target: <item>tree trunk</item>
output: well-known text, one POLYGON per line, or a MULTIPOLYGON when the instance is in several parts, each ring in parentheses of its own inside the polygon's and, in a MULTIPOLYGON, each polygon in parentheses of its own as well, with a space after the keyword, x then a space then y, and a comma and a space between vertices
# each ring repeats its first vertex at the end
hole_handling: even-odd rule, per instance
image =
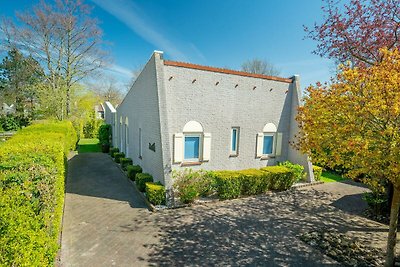
POLYGON ((395 252, 396 240, 397 232, 398 218, 400 202, 400 190, 396 187, 394 186, 393 196, 392 200, 390 218, 389 232, 388 236, 387 245, 387 253, 385 265, 386 267, 390 267, 394 266, 395 260, 395 252))
POLYGON ((67 88, 66 97, 66 117, 69 118, 70 112, 70 88, 67 88))

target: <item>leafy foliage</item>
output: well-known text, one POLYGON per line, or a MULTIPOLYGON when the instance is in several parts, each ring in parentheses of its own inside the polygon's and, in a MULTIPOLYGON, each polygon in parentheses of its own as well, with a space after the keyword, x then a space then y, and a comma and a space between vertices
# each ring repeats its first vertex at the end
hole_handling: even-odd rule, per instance
POLYGON ((127 171, 127 175, 129 179, 134 181, 136 176, 138 173, 142 173, 142 168, 138 165, 128 165, 126 169, 127 171))
POLYGON ((112 137, 112 128, 110 124, 104 124, 99 126, 98 135, 100 144, 104 144, 109 145, 112 137))
POLYGON ((112 148, 111 147, 109 153, 112 158, 114 158, 116 152, 117 154, 119 152, 119 148, 115 147, 112 148))
POLYGON ((131 158, 121 158, 120 161, 121 166, 123 170, 126 170, 127 168, 127 166, 132 165, 133 162, 131 158))
POLYGON ((375 1, 366 0, 352 0, 345 7, 340 6, 342 2, 334 0, 325 0, 326 4, 323 8, 325 15, 324 21, 320 24, 316 24, 312 29, 305 28, 309 38, 319 42, 317 49, 313 52, 319 55, 335 59, 343 63, 349 60, 355 65, 375 64, 375 62, 381 62, 384 57, 380 49, 385 47, 389 49, 399 49, 399 43, 398 32, 400 21, 399 15, 400 9, 400 1, 374 0, 375 1))
POLYGON ((0 156, 0 266, 52 266, 57 252, 64 198, 64 189, 66 154, 69 150, 74 149, 77 140, 76 133, 70 122, 57 123, 41 122, 23 129, 8 141, 1 145, 0 156))
POLYGON ((181 171, 173 171, 172 177, 173 179, 173 187, 176 194, 180 199, 184 203, 191 203, 195 201, 199 196, 206 196, 211 194, 215 191, 214 188, 214 180, 211 173, 203 170, 195 171, 191 169, 185 169, 181 171))
POLYGON ((381 49, 382 61, 370 67, 361 67, 351 68, 347 66, 342 66, 341 71, 330 86, 312 86, 307 89, 308 94, 304 102, 304 106, 299 109, 299 113, 297 117, 300 127, 297 146, 304 152, 309 153, 320 162, 333 169, 338 165, 348 169, 348 175, 352 178, 362 177, 365 182, 373 187, 381 185, 383 181, 388 180, 393 183, 394 190, 391 213, 391 219, 388 248, 388 261, 390 266, 394 258, 394 247, 398 213, 400 202, 400 119, 400 52, 396 50, 390 51, 386 49, 381 49))
POLYGON ((124 158, 125 156, 126 155, 122 152, 116 152, 118 153, 114 153, 114 158, 116 163, 120 163, 121 158, 124 158))
POLYGON ((304 180, 306 176, 306 174, 304 171, 304 166, 297 164, 292 163, 288 161, 286 161, 284 162, 279 164, 279 166, 284 166, 288 168, 293 170, 295 174, 296 178, 296 181, 294 182, 298 182, 304 180))
POLYGON ((313 165, 314 178, 316 181, 320 181, 321 179, 322 174, 323 170, 323 168, 315 165, 313 165))
POLYGON ((135 178, 135 182, 140 192, 145 192, 146 184, 146 183, 151 182, 153 182, 153 176, 148 173, 138 173, 135 178))
POLYGON ((166 194, 165 188, 162 184, 158 182, 158 183, 147 182, 145 185, 146 189, 145 187, 146 196, 150 203, 157 205, 165 204, 166 197, 165 193, 166 194))

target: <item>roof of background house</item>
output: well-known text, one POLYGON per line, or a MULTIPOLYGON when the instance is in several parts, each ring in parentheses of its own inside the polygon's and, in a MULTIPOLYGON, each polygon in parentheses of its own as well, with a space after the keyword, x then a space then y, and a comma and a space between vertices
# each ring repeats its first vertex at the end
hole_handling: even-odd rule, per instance
POLYGON ((241 76, 257 78, 269 80, 278 81, 287 83, 291 83, 294 81, 290 78, 285 78, 260 74, 256 74, 240 71, 226 69, 200 65, 182 62, 164 60, 164 65, 171 66, 187 68, 200 70, 214 72, 241 76))

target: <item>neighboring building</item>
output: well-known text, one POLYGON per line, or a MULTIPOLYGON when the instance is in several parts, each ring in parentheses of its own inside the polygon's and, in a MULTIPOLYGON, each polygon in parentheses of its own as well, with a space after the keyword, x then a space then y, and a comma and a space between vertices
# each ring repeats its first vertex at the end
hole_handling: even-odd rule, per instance
POLYGON ((111 104, 106 102, 105 109, 105 120, 113 126, 113 144, 133 160, 134 164, 139 164, 145 172, 152 174, 156 181, 161 181, 168 189, 172 184, 171 171, 189 167, 194 169, 217 170, 236 170, 250 168, 258 168, 287 160, 304 166, 309 180, 313 181, 312 167, 306 155, 301 154, 289 145, 289 141, 293 139, 298 130, 295 118, 300 101, 300 91, 299 77, 281 78, 164 60, 162 52, 155 51, 122 102, 115 111, 111 104))
POLYGON ((15 114, 16 111, 15 106, 16 105, 12 104, 10 106, 5 103, 3 103, 1 107, 0 115, 4 115, 15 114))
POLYGON ((101 105, 95 105, 94 110, 95 110, 96 118, 97 119, 104 119, 104 109, 103 104, 99 104, 101 105))

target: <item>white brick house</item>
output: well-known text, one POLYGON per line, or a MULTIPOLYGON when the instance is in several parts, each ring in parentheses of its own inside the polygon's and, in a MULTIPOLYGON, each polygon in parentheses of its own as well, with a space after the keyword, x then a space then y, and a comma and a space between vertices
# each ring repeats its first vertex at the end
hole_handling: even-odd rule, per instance
POLYGON ((217 170, 236 170, 250 168, 258 168, 287 160, 304 166, 309 180, 313 180, 311 164, 305 155, 301 154, 289 145, 289 140, 293 139, 298 130, 295 118, 300 101, 300 92, 299 77, 281 78, 164 60, 162 52, 155 51, 121 104, 115 110, 110 103, 105 103, 105 121, 113 126, 113 145, 119 148, 146 172, 151 173, 156 181, 161 181, 168 189, 171 185, 171 170, 189 167, 194 169, 217 170))

